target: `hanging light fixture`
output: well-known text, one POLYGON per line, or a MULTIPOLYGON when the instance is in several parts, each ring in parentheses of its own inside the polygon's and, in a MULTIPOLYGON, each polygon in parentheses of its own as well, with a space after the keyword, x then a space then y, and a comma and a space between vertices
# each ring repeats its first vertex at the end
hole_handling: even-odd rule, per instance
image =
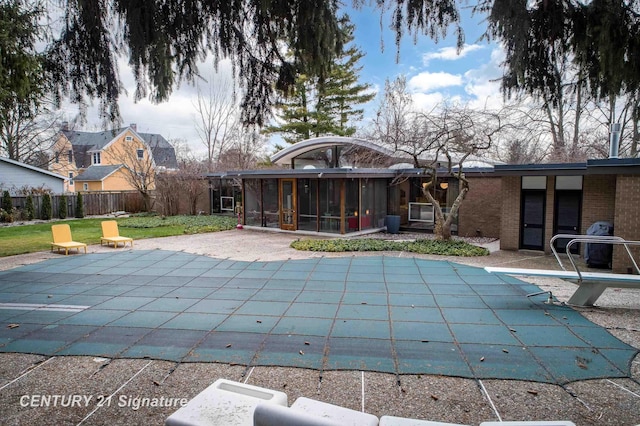
POLYGON ((446 190, 447 189, 449 185, 448 182, 441 182, 440 184, 440 188, 444 190, 446 190))

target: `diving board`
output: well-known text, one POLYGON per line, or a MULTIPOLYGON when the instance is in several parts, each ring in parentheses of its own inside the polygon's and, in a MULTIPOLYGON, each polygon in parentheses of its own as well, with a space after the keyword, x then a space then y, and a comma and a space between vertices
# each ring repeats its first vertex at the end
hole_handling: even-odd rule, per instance
POLYGON ((484 269, 490 273, 496 273, 509 275, 553 277, 558 278, 578 284, 579 286, 571 297, 567 303, 572 305, 583 306, 592 306, 605 290, 610 287, 617 288, 636 288, 640 289, 640 275, 622 274, 591 272, 583 272, 579 273, 572 271, 551 270, 539 269, 509 268, 504 267, 485 267, 484 269))
POLYGON ((555 277, 578 284, 578 288, 567 302, 567 304, 582 306, 592 306, 607 288, 633 288, 640 289, 640 269, 630 250, 629 246, 639 246, 640 242, 626 240, 620 237, 610 236, 601 236, 558 234, 551 238, 550 243, 551 249, 562 270, 531 269, 500 267, 484 267, 486 271, 490 273, 525 276, 534 276, 555 277), (571 253, 571 246, 580 242, 585 242, 603 244, 622 245, 629 257, 637 274, 624 274, 580 271, 571 253), (566 254, 575 271, 567 271, 555 248, 555 240, 560 238, 570 239, 566 246, 566 254))

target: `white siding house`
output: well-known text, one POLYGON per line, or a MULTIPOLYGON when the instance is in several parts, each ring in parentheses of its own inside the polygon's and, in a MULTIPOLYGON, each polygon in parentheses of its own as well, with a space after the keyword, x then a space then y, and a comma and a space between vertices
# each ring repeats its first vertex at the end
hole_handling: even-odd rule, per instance
POLYGON ((51 190, 53 194, 62 194, 64 191, 64 183, 67 178, 52 172, 7 158, 0 157, 0 190, 4 191, 7 190, 13 195, 17 195, 16 192, 20 189, 26 187, 38 188, 43 187, 51 190))

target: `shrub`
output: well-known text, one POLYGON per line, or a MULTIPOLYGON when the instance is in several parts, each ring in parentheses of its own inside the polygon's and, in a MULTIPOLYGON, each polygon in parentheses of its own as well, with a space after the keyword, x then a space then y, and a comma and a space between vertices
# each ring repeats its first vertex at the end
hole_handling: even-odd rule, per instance
POLYGON ((35 216, 35 212, 32 195, 28 195, 26 199, 25 210, 25 219, 29 221, 33 220, 35 216))
POLYGON ((67 216, 67 198, 64 194, 59 197, 58 214, 58 215, 60 219, 65 219, 67 216))
POLYGON ((425 254, 430 254, 452 256, 484 256, 489 254, 487 249, 475 246, 462 241, 445 241, 422 239, 411 242, 405 241, 388 241, 377 239, 355 239, 351 240, 343 239, 334 239, 330 240, 299 240, 292 242, 290 246, 295 249, 305 251, 341 252, 360 251, 404 251, 425 254))
POLYGON ((11 197, 8 191, 5 190, 3 193, 1 207, 4 213, 0 219, 4 222, 13 222, 13 215, 12 217, 13 210, 13 206, 11 197))
POLYGON ((0 208, 0 222, 4 222, 9 223, 13 222, 13 215, 0 208))
POLYGON ((75 210, 75 217, 78 218, 84 218, 85 214, 84 215, 83 198, 82 193, 78 192, 77 195, 76 205, 75 210))
POLYGON ((50 220, 52 217, 52 209, 51 198, 50 194, 44 194, 43 196, 42 203, 42 207, 41 218, 44 220, 50 220))

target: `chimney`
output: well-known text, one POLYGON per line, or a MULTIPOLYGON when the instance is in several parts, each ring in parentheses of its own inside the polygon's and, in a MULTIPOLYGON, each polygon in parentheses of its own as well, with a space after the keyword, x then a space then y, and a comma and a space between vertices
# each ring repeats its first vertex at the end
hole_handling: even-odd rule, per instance
POLYGON ((63 121, 61 124, 61 131, 69 131, 69 122, 67 121, 63 121))
POLYGON ((612 123, 610 127, 610 144, 609 159, 618 159, 619 146, 621 129, 621 123, 612 123))
POLYGON ((135 123, 131 123, 129 127, 134 131, 137 132, 137 124, 135 123))

